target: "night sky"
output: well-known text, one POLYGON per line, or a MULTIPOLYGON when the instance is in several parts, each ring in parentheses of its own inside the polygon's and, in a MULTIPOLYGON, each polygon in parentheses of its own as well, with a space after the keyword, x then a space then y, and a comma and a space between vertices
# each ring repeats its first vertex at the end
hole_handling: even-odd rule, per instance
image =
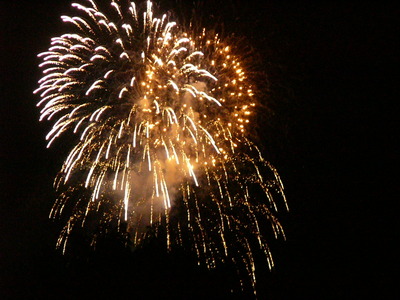
MULTIPOLYGON (((399 86, 399 24, 396 20, 400 12, 395 6, 377 0, 375 4, 329 1, 318 4, 290 3, 283 1, 222 1, 204 1, 201 11, 207 23, 224 22, 226 30, 246 37, 262 58, 262 67, 268 75, 269 93, 265 98, 270 111, 259 118, 260 136, 266 157, 277 167, 285 185, 290 212, 280 212, 279 216, 287 234, 287 241, 277 240, 270 243, 275 260, 275 269, 271 272, 258 266, 258 299, 336 299, 355 298, 398 299, 398 257, 394 242, 398 227, 395 223, 399 190, 396 162, 399 154, 394 142, 398 139, 398 100, 395 96, 399 86)), ((69 145, 60 142, 50 149, 46 149, 45 136, 51 123, 38 123, 37 96, 32 94, 40 77, 36 55, 48 48, 50 38, 64 32, 60 16, 70 11, 69 1, 35 1, 3 1, 1 5, 0 114, 0 299, 43 299, 52 297, 73 299, 129 296, 136 299, 217 299, 246 298, 245 294, 229 293, 230 271, 220 269, 209 273, 187 262, 191 259, 183 255, 166 255, 157 245, 133 254, 123 247, 117 237, 111 237, 95 252, 88 250, 73 251, 63 257, 54 247, 62 223, 48 221, 48 214, 55 198, 52 182, 62 163, 69 145)), ((175 8, 174 0, 163 1, 163 7, 175 8)), ((188 0, 181 10, 191 6, 188 0)))

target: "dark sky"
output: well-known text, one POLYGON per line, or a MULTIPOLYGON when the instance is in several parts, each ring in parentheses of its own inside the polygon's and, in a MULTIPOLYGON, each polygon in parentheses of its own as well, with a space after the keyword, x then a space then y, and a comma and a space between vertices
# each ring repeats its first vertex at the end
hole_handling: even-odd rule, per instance
MULTIPOLYGON (((330 1, 317 4, 303 4, 280 1, 225 1, 223 5, 211 0, 205 2, 202 12, 209 21, 223 21, 228 31, 244 35, 260 54, 270 85, 269 101, 273 113, 266 122, 269 126, 260 134, 269 159, 278 169, 284 181, 290 208, 290 213, 281 213, 280 217, 286 231, 287 241, 271 242, 276 268, 271 272, 259 269, 259 299, 335 299, 373 297, 380 299, 394 299, 400 297, 395 285, 396 262, 394 241, 396 209, 399 192, 395 166, 399 151, 395 146, 399 104, 395 98, 399 83, 398 63, 399 9, 381 1, 365 4, 346 1, 330 1)), ((55 195, 52 189, 52 181, 62 162, 63 145, 46 150, 44 137, 50 125, 38 123, 37 97, 32 93, 40 76, 36 54, 47 49, 50 38, 62 32, 60 16, 69 10, 69 1, 4 1, 1 6, 1 44, 0 176, 0 298, 71 298, 130 295, 138 299, 174 296, 178 299, 228 299, 233 296, 226 292, 227 273, 223 270, 209 274, 187 265, 184 257, 167 257, 154 250, 133 256, 114 242, 97 252, 79 252, 64 256, 55 250, 55 242, 61 225, 47 219, 55 195)))

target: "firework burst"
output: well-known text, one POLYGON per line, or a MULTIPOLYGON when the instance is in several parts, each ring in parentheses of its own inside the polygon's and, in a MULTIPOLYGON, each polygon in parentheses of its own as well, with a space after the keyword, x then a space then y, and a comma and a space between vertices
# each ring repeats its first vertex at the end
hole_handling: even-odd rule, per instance
POLYGON ((86 4, 71 4, 78 12, 75 17, 62 16, 63 22, 72 23, 74 31, 51 39, 50 49, 38 55, 42 60, 43 76, 35 93, 40 95, 41 120, 53 121, 53 126, 47 135, 48 147, 64 133, 71 132, 77 137, 77 141, 70 151, 55 181, 59 196, 50 214, 52 218, 61 215, 66 206, 72 206, 72 213, 58 239, 57 246, 65 249, 71 232, 75 226, 85 227, 89 221, 103 225, 124 223, 134 245, 140 245, 148 235, 148 228, 164 228, 167 249, 177 245, 189 244, 201 263, 212 269, 220 262, 232 262, 248 274, 253 288, 255 284, 254 246, 263 250, 272 268, 273 262, 266 240, 266 227, 272 228, 275 235, 284 234, 281 225, 274 216, 276 210, 275 198, 280 197, 286 204, 281 181, 275 169, 264 159, 256 146, 247 138, 252 116, 257 110, 257 88, 247 75, 245 62, 237 52, 233 51, 227 40, 205 29, 180 27, 166 15, 155 16, 150 0, 139 7, 132 2, 112 1, 107 14, 101 11, 94 1, 89 0, 86 4), (184 213, 174 214, 175 207, 180 207, 184 213))

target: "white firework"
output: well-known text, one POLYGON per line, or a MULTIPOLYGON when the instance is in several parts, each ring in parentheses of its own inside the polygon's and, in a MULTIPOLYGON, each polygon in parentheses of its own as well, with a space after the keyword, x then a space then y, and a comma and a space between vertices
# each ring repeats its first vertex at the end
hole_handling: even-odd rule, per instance
POLYGON ((226 40, 204 29, 180 27, 166 15, 156 17, 150 0, 141 10, 133 3, 112 1, 108 15, 100 10, 93 0, 86 5, 72 3, 79 16, 61 16, 64 22, 74 24, 74 31, 52 39, 50 49, 38 55, 42 60, 43 76, 35 93, 40 94, 41 120, 53 121, 53 126, 47 135, 48 147, 64 133, 71 132, 78 138, 68 155, 54 184, 60 193, 51 213, 51 218, 60 215, 66 205, 72 205, 72 212, 56 246, 65 248, 71 231, 77 225, 84 227, 89 217, 94 214, 98 224, 125 223, 135 245, 139 245, 147 236, 149 227, 165 226, 167 247, 189 243, 201 262, 213 269, 218 262, 232 262, 249 275, 253 288, 255 284, 254 246, 263 250, 272 268, 273 262, 266 240, 265 224, 270 224, 276 236, 284 232, 274 213, 277 209, 274 199, 279 195, 286 205, 282 183, 277 172, 262 156, 259 150, 247 137, 251 115, 256 112, 257 102, 256 88, 246 74, 246 63, 226 40), (170 214, 179 201, 185 213, 176 217, 170 214))

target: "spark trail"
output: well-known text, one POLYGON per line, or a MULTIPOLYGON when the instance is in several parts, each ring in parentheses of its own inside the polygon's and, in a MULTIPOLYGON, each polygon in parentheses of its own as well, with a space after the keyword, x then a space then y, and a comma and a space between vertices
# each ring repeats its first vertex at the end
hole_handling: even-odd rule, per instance
POLYGON ((274 215, 277 210, 275 199, 280 198, 286 204, 282 183, 276 170, 263 157, 256 145, 248 139, 252 117, 257 111, 257 88, 246 73, 246 63, 238 51, 233 51, 229 41, 203 28, 183 28, 170 19, 166 14, 157 16, 150 1, 137 6, 134 2, 112 1, 106 12, 100 10, 94 1, 89 0, 84 4, 73 3, 77 16, 62 16, 63 22, 72 24, 73 31, 51 39, 50 48, 39 55, 43 74, 35 93, 40 95, 40 120, 53 121, 53 126, 47 135, 48 147, 62 135, 72 133, 77 139, 55 180, 55 187, 60 194, 50 214, 53 219, 62 214, 65 206, 72 206, 72 212, 56 244, 65 251, 71 231, 77 226, 85 227, 88 218, 94 218, 99 225, 125 223, 134 245, 139 245, 148 236, 148 228, 164 226, 166 248, 189 243, 201 263, 212 269, 219 263, 228 262, 233 263, 246 273, 254 289, 255 283, 255 265, 253 255, 255 248, 263 250, 271 269, 273 261, 266 239, 266 228, 271 228, 276 237, 283 234, 282 227, 274 215), (171 214, 178 201, 185 212, 177 217, 171 214))

